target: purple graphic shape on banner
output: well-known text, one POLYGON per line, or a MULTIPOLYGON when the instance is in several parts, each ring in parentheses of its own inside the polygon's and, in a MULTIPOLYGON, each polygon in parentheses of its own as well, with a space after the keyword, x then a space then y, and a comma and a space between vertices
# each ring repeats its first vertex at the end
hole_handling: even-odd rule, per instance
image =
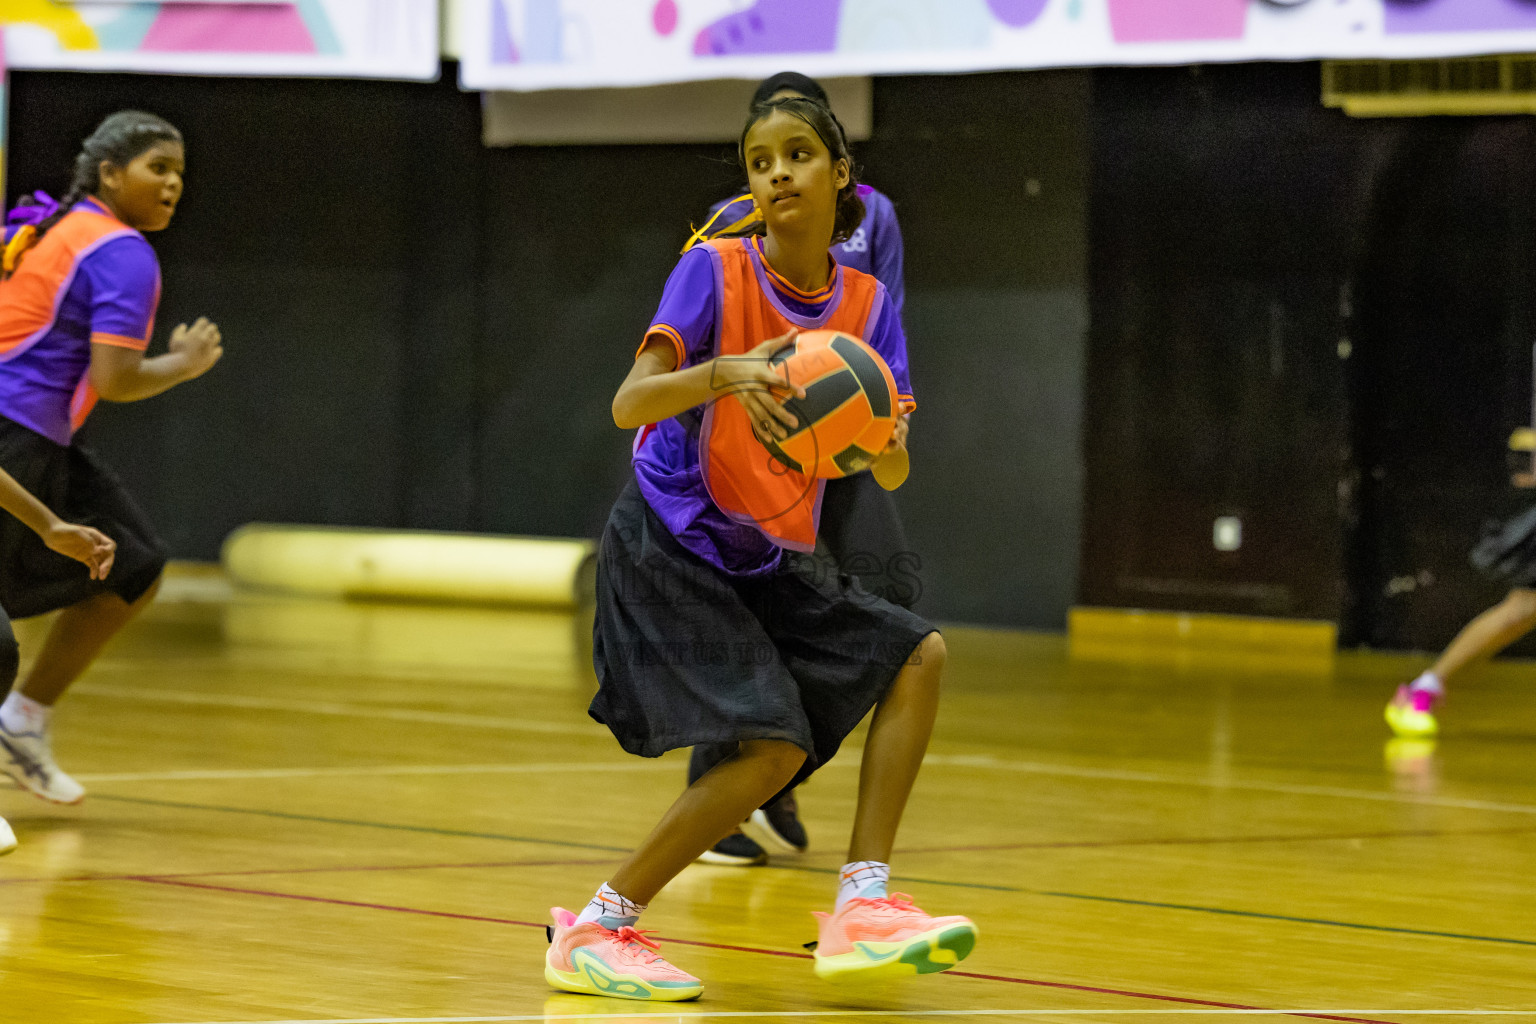
POLYGON ((1536 4, 1526 0, 1388 0, 1385 4, 1385 29, 1388 34, 1443 33, 1468 31, 1523 30, 1536 29, 1536 4))
POLYGON ((988 5, 996 19, 1013 28, 1021 28, 1035 21, 1043 11, 1049 0, 988 0, 988 5))
POLYGON ((161 6, 156 20, 144 38, 140 48, 148 52, 317 53, 316 44, 297 7, 292 4, 256 5, 203 4, 166 4, 161 6))
POLYGON ((504 0, 493 0, 492 19, 492 62, 500 64, 519 63, 520 57, 510 31, 510 21, 504 0))
POLYGON ((1249 0, 1109 0, 1113 36, 1117 42, 1174 42, 1244 38, 1249 0))
POLYGON ((717 56, 755 54, 831 52, 835 50, 841 0, 758 0, 751 8, 718 20, 700 31, 694 42, 694 54, 700 56, 717 56))

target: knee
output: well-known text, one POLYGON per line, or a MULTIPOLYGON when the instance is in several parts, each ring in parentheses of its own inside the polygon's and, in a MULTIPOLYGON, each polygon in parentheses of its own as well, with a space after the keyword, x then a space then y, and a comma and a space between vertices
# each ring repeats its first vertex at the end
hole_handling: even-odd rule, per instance
POLYGON ((915 700, 930 706, 937 702, 948 651, 940 634, 933 632, 926 635, 912 651, 881 702, 882 707, 892 702, 901 703, 915 700))
POLYGON ((754 740, 741 742, 740 756, 751 758, 760 766, 764 777, 775 782, 775 791, 790 782, 806 761, 807 753, 791 742, 777 740, 754 740))
POLYGON ((947 661, 947 648, 941 634, 937 632, 930 632, 920 643, 914 652, 914 662, 930 669, 934 675, 941 673, 947 661))
POLYGON ((927 692, 937 693, 947 660, 947 648, 941 635, 935 631, 925 637, 912 652, 899 678, 909 680, 908 685, 916 686, 927 692))
POLYGON ((1504 601, 1504 610, 1510 619, 1527 624, 1536 624, 1536 590, 1524 588, 1511 591, 1504 601))

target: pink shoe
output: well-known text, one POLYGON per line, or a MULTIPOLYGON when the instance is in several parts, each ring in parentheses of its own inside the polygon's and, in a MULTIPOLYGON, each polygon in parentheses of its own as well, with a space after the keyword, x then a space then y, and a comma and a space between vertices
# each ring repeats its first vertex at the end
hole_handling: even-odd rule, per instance
POLYGON ((1407 685, 1400 685, 1385 710, 1384 717, 1389 726, 1398 737, 1409 739, 1424 739, 1434 737, 1438 732, 1438 723, 1433 711, 1439 695, 1425 689, 1413 690, 1407 685))
POLYGON ((551 946, 546 956, 545 979, 554 988, 570 992, 639 1000, 679 1001, 697 998, 702 993, 702 983, 696 978, 676 968, 660 956, 657 945, 636 929, 626 926, 614 931, 593 922, 578 925, 576 914, 559 907, 551 909, 554 924, 546 929, 551 946))
POLYGON ((853 898, 834 914, 814 913, 820 925, 813 969, 819 978, 834 980, 870 979, 939 972, 953 967, 973 950, 978 932, 973 922, 962 916, 934 917, 914 906, 909 896, 898 893, 879 899, 853 898))

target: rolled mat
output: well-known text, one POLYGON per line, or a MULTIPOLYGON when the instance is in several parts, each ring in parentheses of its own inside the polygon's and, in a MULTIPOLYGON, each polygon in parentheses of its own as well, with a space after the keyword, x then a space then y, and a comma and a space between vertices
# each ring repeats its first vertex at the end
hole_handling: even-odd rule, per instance
POLYGON ((337 597, 358 597, 575 608, 591 600, 595 568, 594 543, 588 540, 264 524, 248 524, 231 533, 222 547, 222 563, 229 577, 238 584, 305 595, 337 597))

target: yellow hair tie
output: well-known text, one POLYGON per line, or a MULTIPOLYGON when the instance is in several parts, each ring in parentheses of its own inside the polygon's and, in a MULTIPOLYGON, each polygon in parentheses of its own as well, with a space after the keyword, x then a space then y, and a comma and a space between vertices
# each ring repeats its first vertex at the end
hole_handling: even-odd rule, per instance
POLYGON ((700 243, 725 235, 733 235, 764 219, 750 192, 729 201, 716 211, 702 227, 694 229, 690 238, 681 251, 685 253, 700 243), (716 228, 716 223, 726 210, 744 199, 753 199, 752 211, 746 216, 723 228, 716 228))

